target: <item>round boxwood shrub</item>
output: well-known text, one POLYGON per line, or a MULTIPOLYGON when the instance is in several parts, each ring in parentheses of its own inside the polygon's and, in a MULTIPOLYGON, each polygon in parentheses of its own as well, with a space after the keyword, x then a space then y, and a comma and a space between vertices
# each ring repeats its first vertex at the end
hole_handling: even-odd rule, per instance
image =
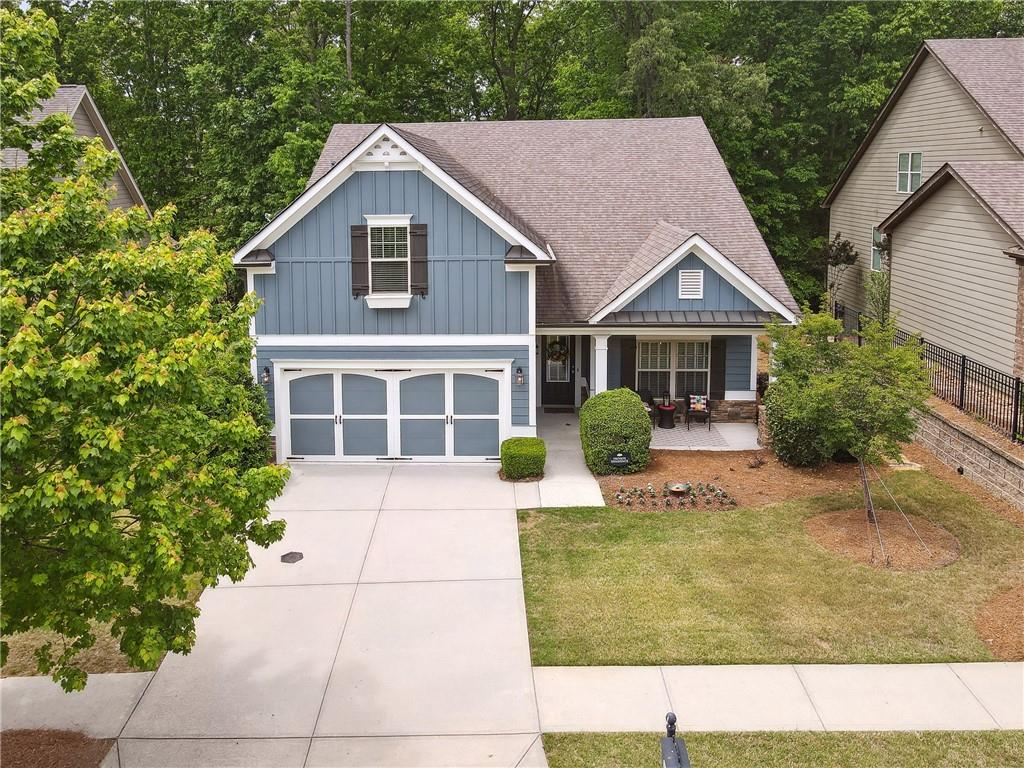
POLYGON ((650 460, 651 420, 640 397, 633 391, 624 388, 599 393, 589 398, 580 410, 580 434, 585 460, 591 471, 601 475, 634 473, 645 469, 650 460), (630 463, 624 467, 614 467, 609 462, 609 457, 618 452, 627 453, 630 457, 630 463))
POLYGON ((500 455, 502 472, 505 479, 510 480, 517 480, 530 477, 537 477, 543 475, 546 458, 546 447, 544 441, 537 437, 518 437, 506 439, 500 446, 500 455))
POLYGON ((783 463, 788 465, 802 467, 820 467, 830 460, 836 451, 826 438, 827 430, 823 429, 822 420, 829 418, 829 414, 820 409, 814 398, 808 398, 802 388, 791 382, 779 379, 767 388, 764 398, 766 425, 771 448, 783 463))

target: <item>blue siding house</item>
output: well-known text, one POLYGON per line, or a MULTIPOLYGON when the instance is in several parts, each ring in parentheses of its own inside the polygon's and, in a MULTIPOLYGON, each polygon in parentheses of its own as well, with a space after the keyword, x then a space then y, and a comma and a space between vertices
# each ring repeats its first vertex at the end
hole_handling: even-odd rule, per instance
POLYGON ((754 403, 757 338, 768 321, 793 322, 797 308, 699 118, 682 119, 354 125, 335 125, 304 192, 238 251, 234 261, 262 302, 251 330, 257 343, 252 372, 264 386, 274 416, 278 459, 478 461, 495 458, 503 438, 535 434, 538 408, 574 409, 591 393, 624 385, 655 396, 705 394, 721 404, 754 403))

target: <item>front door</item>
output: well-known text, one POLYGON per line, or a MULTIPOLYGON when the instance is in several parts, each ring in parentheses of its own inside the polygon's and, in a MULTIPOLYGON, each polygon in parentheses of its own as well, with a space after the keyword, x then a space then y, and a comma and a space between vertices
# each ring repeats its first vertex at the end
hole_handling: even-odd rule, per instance
POLYGON ((541 354, 542 360, 541 370, 542 376, 542 402, 543 406, 571 407, 575 404, 573 375, 574 369, 574 338, 560 334, 559 336, 545 336, 541 354))

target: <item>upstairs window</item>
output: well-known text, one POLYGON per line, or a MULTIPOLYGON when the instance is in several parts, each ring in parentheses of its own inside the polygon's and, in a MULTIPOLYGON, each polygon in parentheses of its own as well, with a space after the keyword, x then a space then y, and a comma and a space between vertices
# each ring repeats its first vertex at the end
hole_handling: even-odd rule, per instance
POLYGON ((902 193, 912 193, 920 187, 922 174, 922 152, 905 152, 898 155, 898 175, 897 190, 902 193))
POLYGON ((370 294, 392 293, 405 294, 410 293, 410 265, 409 226, 378 226, 370 225, 369 232, 370 294))
POLYGON ((679 299, 690 299, 699 300, 703 298, 703 280, 704 274, 703 270, 679 270, 678 277, 678 295, 679 299))
POLYGON ((881 232, 876 228, 872 228, 871 266, 872 271, 881 271, 882 267, 882 257, 883 245, 881 232))

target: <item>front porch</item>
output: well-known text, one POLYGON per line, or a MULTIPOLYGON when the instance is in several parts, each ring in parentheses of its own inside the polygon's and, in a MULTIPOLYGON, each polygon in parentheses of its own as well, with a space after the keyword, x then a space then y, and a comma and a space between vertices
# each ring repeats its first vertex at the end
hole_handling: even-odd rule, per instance
POLYGON ((669 429, 656 428, 652 429, 651 449, 689 451, 748 451, 761 449, 757 439, 757 425, 749 423, 712 423, 709 429, 706 425, 694 424, 688 430, 684 424, 677 424, 675 428, 669 429))
MULTIPOLYGON (((607 390, 625 387, 638 393, 651 407, 666 400, 676 403, 680 417, 693 394, 708 397, 714 427, 729 423, 747 423, 755 432, 758 368, 766 368, 766 361, 759 360, 758 337, 764 333, 763 324, 744 327, 711 327, 647 329, 601 329, 604 333, 563 332, 540 335, 536 347, 536 401, 544 413, 577 411, 588 397, 607 390)), ((665 436, 666 447, 686 444, 697 438, 669 438, 665 436)), ((727 440, 717 438, 714 428, 705 443, 729 444, 727 440)), ((749 445, 747 438, 739 438, 734 444, 749 445)))

